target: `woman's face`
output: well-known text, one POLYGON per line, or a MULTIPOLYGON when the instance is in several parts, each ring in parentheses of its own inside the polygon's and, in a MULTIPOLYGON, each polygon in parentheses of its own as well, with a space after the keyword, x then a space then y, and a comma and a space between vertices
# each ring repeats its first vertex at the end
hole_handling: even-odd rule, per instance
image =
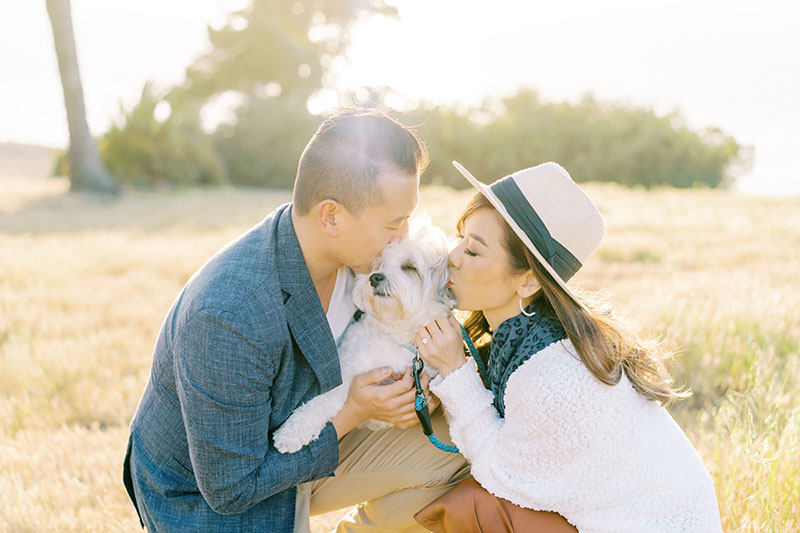
POLYGON ((450 286, 459 309, 472 311, 482 310, 491 324, 493 319, 501 321, 513 316, 519 312, 519 295, 516 291, 525 280, 525 274, 511 272, 508 253, 503 243, 503 229, 498 215, 490 208, 480 208, 468 216, 464 221, 459 242, 449 254, 450 264, 450 286))

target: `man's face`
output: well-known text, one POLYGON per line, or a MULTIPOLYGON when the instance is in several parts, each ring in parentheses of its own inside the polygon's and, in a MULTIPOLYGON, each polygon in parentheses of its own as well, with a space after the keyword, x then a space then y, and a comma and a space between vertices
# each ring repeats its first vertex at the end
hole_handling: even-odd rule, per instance
POLYGON ((417 205, 419 194, 419 176, 405 174, 398 171, 385 171, 378 176, 378 182, 382 192, 383 204, 365 207, 356 218, 346 210, 338 221, 339 231, 337 236, 339 261, 361 273, 369 273, 374 259, 379 256, 385 246, 393 240, 401 238, 408 234, 408 220, 417 205))

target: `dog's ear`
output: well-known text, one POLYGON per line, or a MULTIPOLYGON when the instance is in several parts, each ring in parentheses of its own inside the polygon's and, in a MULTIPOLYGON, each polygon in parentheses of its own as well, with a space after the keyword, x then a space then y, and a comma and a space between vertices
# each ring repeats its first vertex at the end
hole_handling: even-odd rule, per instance
POLYGON ((424 250, 429 254, 440 254, 443 250, 446 254, 449 247, 448 238, 443 230, 439 227, 433 224, 428 213, 422 213, 415 216, 410 223, 409 235, 409 239, 417 244, 417 246, 424 250))
POLYGON ((432 225, 430 217, 426 212, 420 212, 412 217, 409 223, 409 232, 408 237, 413 241, 419 242, 429 233, 432 225))

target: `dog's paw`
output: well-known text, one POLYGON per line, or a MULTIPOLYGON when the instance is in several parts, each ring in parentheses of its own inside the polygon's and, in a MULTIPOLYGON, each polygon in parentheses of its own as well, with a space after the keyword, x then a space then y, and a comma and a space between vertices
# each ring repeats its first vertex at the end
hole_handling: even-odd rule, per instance
POLYGON ((274 447, 281 453, 293 453, 301 449, 307 442, 289 425, 284 425, 275 432, 273 436, 274 447))

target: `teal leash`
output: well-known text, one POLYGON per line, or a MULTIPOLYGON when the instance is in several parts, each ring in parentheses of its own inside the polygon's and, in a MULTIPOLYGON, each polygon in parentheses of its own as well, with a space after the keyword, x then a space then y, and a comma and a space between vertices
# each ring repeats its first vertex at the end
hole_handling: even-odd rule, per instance
POLYGON ((415 396, 415 411, 423 430, 423 432, 428 438, 430 442, 443 451, 451 453, 458 453, 459 451, 457 447, 443 443, 437 439, 434 433, 428 407, 427 397, 420 383, 420 375, 424 367, 424 363, 419 354, 418 350, 414 350, 415 356, 412 365, 412 375, 414 379, 416 389, 415 396))
POLYGON ((472 357, 475 361, 479 371, 479 373, 485 384, 488 383, 488 371, 474 344, 465 327, 461 324, 462 337, 463 341, 466 345, 472 357))
MULTIPOLYGON (((415 355, 412 364, 412 374, 415 384, 415 411, 422 427, 424 433, 428 438, 430 442, 443 451, 450 453, 460 453, 457 447, 443 443, 437 439, 434 433, 428 407, 427 395, 421 385, 420 380, 420 376, 425 364, 419 355, 419 351, 408 345, 403 346, 415 355)), ((464 326, 462 324, 462 338, 468 349, 471 355, 476 362, 479 371, 484 380, 487 375, 486 368, 464 326)))

